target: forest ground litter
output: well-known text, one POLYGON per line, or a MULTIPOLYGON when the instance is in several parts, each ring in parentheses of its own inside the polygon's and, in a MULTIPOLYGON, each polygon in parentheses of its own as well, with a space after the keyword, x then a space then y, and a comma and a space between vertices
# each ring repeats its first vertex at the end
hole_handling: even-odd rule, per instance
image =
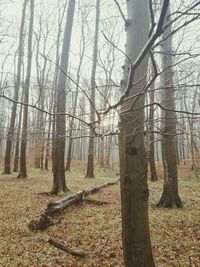
MULTIPOLYGON (((56 196, 38 195, 38 193, 50 190, 52 182, 51 172, 42 172, 38 170, 31 170, 29 173, 29 178, 23 180, 15 179, 16 175, 0 175, 0 267, 58 267, 107 267, 123 267, 123 259, 121 239, 120 193, 119 188, 119 184, 103 189, 92 196, 95 198, 108 202, 106 205, 98 205, 86 203, 74 205, 60 215, 60 223, 53 226, 44 231, 32 232, 27 228, 27 224, 41 212, 46 206, 48 202, 53 201, 60 198, 56 196), (72 248, 80 249, 86 252, 89 256, 84 259, 79 259, 68 254, 51 246, 46 242, 51 238, 62 244, 72 248)), ((179 173, 180 181, 180 195, 183 201, 184 205, 183 209, 159 209, 155 207, 162 192, 162 186, 163 182, 161 178, 155 183, 149 182, 150 194, 150 207, 149 211, 153 251, 156 264, 157 267, 200 267, 200 182, 194 179, 192 173, 185 168, 181 168, 179 173)), ((67 178, 67 184, 73 192, 87 187, 116 179, 115 171, 107 169, 97 169, 95 179, 84 179, 84 169, 81 167, 73 167, 74 171, 66 174, 67 178)))

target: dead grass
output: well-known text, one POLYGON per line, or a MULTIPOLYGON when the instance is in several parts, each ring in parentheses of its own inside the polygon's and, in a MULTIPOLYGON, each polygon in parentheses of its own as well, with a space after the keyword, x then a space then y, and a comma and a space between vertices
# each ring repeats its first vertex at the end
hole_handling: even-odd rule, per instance
MULTIPOLYGON (((33 170, 29 172, 29 178, 23 181, 15 179, 16 175, 5 176, 1 175, 0 182, 0 267, 14 267, 18 266, 23 267, 55 267, 59 266, 68 267, 103 267, 107 266, 114 267, 123 267, 121 236, 120 198, 119 185, 106 188, 96 194, 99 199, 108 201, 108 204, 101 206, 96 206, 92 204, 75 205, 67 210, 61 217, 62 219, 60 223, 43 232, 30 232, 27 228, 27 224, 38 215, 48 202, 57 199, 57 197, 38 195, 38 193, 50 190, 52 181, 51 173, 33 170), (80 260, 61 251, 51 246, 46 242, 48 238, 52 238, 65 245, 84 250, 89 256, 85 259, 80 260)), ((150 183, 150 218, 152 237, 152 242, 156 264, 157 267, 195 267, 200 266, 200 208, 199 204, 200 196, 200 182, 190 177, 187 174, 180 178, 180 195, 184 202, 184 208, 172 210, 161 210, 154 207, 154 204, 158 201, 162 191, 162 182, 161 180, 156 183, 150 183)), ((96 179, 84 179, 84 173, 81 166, 74 171, 68 174, 67 182, 71 190, 74 191, 96 184, 100 184, 110 179, 115 179, 115 172, 105 169, 99 169, 96 175, 96 179)))

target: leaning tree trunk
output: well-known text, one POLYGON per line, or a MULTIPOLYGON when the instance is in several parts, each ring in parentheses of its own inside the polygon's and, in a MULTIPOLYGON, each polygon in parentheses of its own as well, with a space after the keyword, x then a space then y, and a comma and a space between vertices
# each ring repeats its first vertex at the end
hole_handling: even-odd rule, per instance
POLYGON ((22 133, 22 137, 20 153, 20 170, 19 174, 16 178, 25 178, 27 177, 26 160, 26 156, 27 138, 28 134, 27 133, 28 127, 27 129, 28 119, 28 112, 29 92, 31 74, 32 56, 32 43, 33 31, 34 11, 34 0, 30 0, 30 18, 29 27, 28 46, 28 54, 27 71, 25 84, 24 91, 24 100, 25 104, 23 108, 23 114, 22 133))
MULTIPOLYGON (((66 91, 65 89, 67 76, 66 75, 68 69, 69 55, 70 46, 71 40, 71 35, 72 31, 74 14, 75 8, 75 0, 70 0, 68 3, 67 16, 65 29, 61 56, 59 72, 58 76, 56 100, 56 113, 65 113, 66 97, 66 91)), ((61 194, 69 190, 66 185, 65 174, 65 136, 66 132, 65 129, 66 125, 65 120, 65 115, 57 115, 55 123, 56 137, 54 144, 55 148, 54 148, 53 171, 53 184, 52 193, 57 194, 61 194)))
MULTIPOLYGON (((90 106, 91 118, 91 122, 95 120, 95 108, 94 110, 95 102, 95 92, 96 82, 95 80, 97 63, 98 43, 99 29, 100 9, 100 0, 96 0, 96 18, 95 33, 94 40, 93 57, 93 61, 91 79, 91 93, 90 102, 91 100, 90 106)), ((87 168, 86 177, 90 178, 94 178, 95 177, 94 172, 94 134, 92 128, 90 128, 90 133, 89 144, 88 153, 87 168)))
POLYGON ((172 36, 170 35, 171 31, 171 24, 170 7, 168 7, 168 11, 166 19, 166 23, 169 25, 163 34, 163 38, 162 49, 163 52, 162 57, 163 79, 163 101, 166 108, 168 108, 164 112, 164 120, 163 149, 165 164, 164 186, 162 195, 160 200, 158 204, 157 203, 158 207, 166 208, 181 207, 182 205, 181 200, 179 196, 178 189, 178 174, 177 169, 176 136, 176 113, 172 110, 175 110, 175 100, 173 84, 173 73, 172 64, 173 66, 172 57, 172 36))
MULTIPOLYGON (((24 50, 23 43, 24 28, 25 20, 26 8, 28 0, 24 0, 23 9, 22 13, 20 30, 19 41, 18 55, 17 72, 17 78, 15 86, 14 99, 16 101, 18 101, 19 90, 21 77, 21 71, 23 52, 23 48, 24 50)), ((14 101, 12 108, 10 123, 6 145, 5 159, 4 168, 4 174, 10 174, 11 172, 10 161, 11 163, 11 156, 12 144, 14 135, 14 131, 16 116, 17 107, 17 103, 15 102, 14 101)))
MULTIPOLYGON (((120 112, 120 121, 119 125, 120 129, 119 140, 120 171, 121 187, 122 219, 122 230, 124 258, 125 267, 154 267, 154 263, 152 253, 149 227, 148 210, 148 200, 149 192, 147 184, 147 163, 144 142, 144 107, 144 93, 134 105, 135 111, 132 110, 133 100, 125 101, 122 105, 120 112)), ((137 58, 148 39, 149 29, 149 5, 148 0, 143 1, 139 0, 130 0, 126 1, 127 5, 128 16, 126 28, 127 35, 126 52, 127 57, 133 61, 137 58)), ((124 70, 124 79, 121 84, 130 89, 128 96, 137 94, 145 85, 148 62, 147 55, 140 64, 134 74, 134 79, 132 79, 132 74, 129 75, 130 68, 132 68, 128 59, 126 59, 124 70), (137 86, 131 85, 137 81, 137 86)))

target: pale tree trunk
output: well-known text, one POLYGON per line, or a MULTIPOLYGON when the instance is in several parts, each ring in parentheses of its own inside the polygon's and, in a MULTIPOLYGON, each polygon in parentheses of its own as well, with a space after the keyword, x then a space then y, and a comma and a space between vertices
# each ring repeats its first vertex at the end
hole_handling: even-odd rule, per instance
MULTIPOLYGON (((144 109, 139 109, 134 111, 130 111, 133 101, 129 100, 124 102, 120 111, 120 121, 119 125, 120 129, 119 140, 120 171, 121 189, 122 215, 122 230, 124 257, 125 267, 155 267, 152 254, 149 226, 148 211, 148 198, 149 192, 147 184, 147 163, 144 142, 144 109)), ((148 40, 149 30, 149 1, 133 0, 127 1, 128 21, 126 29, 127 33, 126 54, 133 62, 137 57, 148 40)), ((148 64, 148 58, 147 55, 135 72, 133 83, 137 81, 137 86, 132 86, 128 96, 136 94, 144 87, 146 80, 145 78, 148 64)), ((124 80, 121 84, 126 84, 128 79, 128 75, 130 64, 126 58, 124 69, 124 80)), ((141 107, 144 105, 144 95, 141 95, 137 102, 135 103, 134 108, 141 107)))
MULTIPOLYGON (((44 168, 47 172, 49 169, 48 167, 49 165, 50 149, 50 142, 51 128, 52 124, 51 119, 51 115, 49 115, 49 119, 48 132, 47 140, 46 145, 45 161, 44 166, 44 168)), ((50 113, 51 111, 51 106, 50 108, 50 113)))
MULTIPOLYGON (((62 29, 63 20, 64 20, 65 11, 67 7, 67 3, 68 1, 66 0, 66 1, 62 9, 62 11, 61 13, 61 8, 59 8, 58 22, 58 26, 56 42, 56 55, 55 62, 54 81, 53 92, 54 90, 53 97, 53 111, 54 113, 56 112, 56 108, 57 90, 57 86, 59 70, 60 54, 60 45, 62 29)), ((55 149, 56 127, 56 116, 53 116, 52 131, 52 171, 53 173, 54 167, 55 160, 54 162, 55 149)), ((58 3, 59 5, 59 2, 58 3)))
POLYGON ((38 142, 38 137, 41 141, 41 138, 39 138, 39 128, 40 124, 39 119, 40 115, 40 111, 38 111, 37 114, 37 120, 35 130, 36 134, 35 137, 34 152, 35 156, 34 154, 34 168, 39 169, 40 167, 40 153, 39 153, 41 149, 41 145, 39 141, 38 142))
MULTIPOLYGON (((37 79, 39 92, 38 93, 38 98, 37 102, 40 109, 44 110, 46 92, 45 91, 46 86, 45 82, 46 82, 45 76, 49 77, 48 76, 47 63, 48 54, 51 49, 51 46, 48 52, 47 50, 47 43, 49 35, 49 29, 47 28, 45 33, 43 30, 42 18, 40 15, 39 20, 39 28, 38 33, 35 33, 36 41, 36 59, 37 79), (43 57, 41 58, 40 54, 40 50, 41 38, 43 36, 44 40, 42 43, 43 47, 42 49, 43 53, 43 57)), ((43 167, 43 158, 44 146, 44 142, 43 140, 42 142, 44 129, 43 130, 44 120, 44 113, 38 110, 38 116, 37 125, 35 130, 36 132, 35 153, 34 162, 35 168, 40 168, 42 171, 43 167)))
MULTIPOLYGON (((21 128, 22 114, 22 107, 23 107, 21 104, 19 115, 19 120, 17 133, 17 137, 15 149, 14 164, 13 172, 18 172, 19 170, 19 159, 20 143, 20 132, 21 128)), ((23 101, 24 91, 23 93, 22 91, 22 95, 21 97, 23 103, 23 101)))
MULTIPOLYGON (((198 149, 196 143, 194 139, 194 120, 193 122, 194 116, 190 117, 189 115, 187 118, 188 123, 189 133, 187 133, 188 137, 189 150, 191 155, 191 170, 194 170, 195 174, 195 176, 198 180, 198 168, 196 158, 196 153, 198 153, 198 149)), ((186 102, 186 98, 184 95, 184 100, 185 108, 187 112, 189 111, 188 109, 187 100, 186 102)), ((194 114, 195 110, 195 102, 196 104, 195 100, 192 107, 192 111, 194 114)), ((194 100, 197 93, 198 87, 194 92, 194 100)))
POLYGON ((150 93, 150 102, 149 119, 149 128, 150 134, 149 139, 150 143, 149 150, 150 148, 149 155, 150 173, 150 180, 153 181, 153 182, 158 180, 155 163, 155 147, 154 132, 154 104, 153 106, 154 100, 154 93, 155 85, 153 82, 152 90, 150 93))
POLYGON ((70 125, 69 140, 69 144, 67 156, 66 171, 70 171, 71 169, 71 163, 72 151, 73 141, 72 139, 74 122, 74 118, 76 114, 77 105, 79 88, 80 74, 82 64, 85 50, 85 44, 84 27, 84 22, 82 22, 81 35, 80 47, 81 47, 80 55, 80 59, 77 71, 77 82, 75 97, 73 108, 73 112, 72 113, 73 117, 71 119, 70 125))
MULTIPOLYGON (((66 89, 65 91, 67 77, 65 73, 67 73, 68 68, 69 56, 70 45, 71 41, 71 37, 75 7, 75 0, 70 0, 68 3, 67 15, 64 35, 63 44, 60 63, 60 67, 58 75, 57 89, 56 104, 56 113, 65 113, 66 97, 66 89)), ((55 123, 56 137, 54 145, 55 145, 53 169, 53 184, 52 193, 57 194, 61 194, 69 190, 66 185, 65 174, 65 136, 66 132, 65 130, 66 124, 65 119, 65 115, 57 115, 55 119, 55 123)))
MULTIPOLYGON (((23 46, 23 42, 24 28, 25 20, 26 8, 28 0, 24 0, 23 8, 22 13, 20 30, 19 41, 18 55, 17 72, 16 76, 17 76, 16 82, 15 85, 14 100, 17 101, 18 101, 19 90, 20 86, 21 76, 21 72, 23 53, 24 48, 23 46)), ((16 116, 17 107, 17 103, 13 103, 11 115, 10 123, 6 145, 5 159, 4 170, 3 174, 10 174, 11 172, 10 161, 11 163, 11 156, 12 144, 14 135, 14 131, 16 116)))
MULTIPOLYGON (((177 169, 176 136, 176 114, 173 110, 175 110, 175 100, 173 84, 173 71, 172 67, 173 63, 172 56, 172 36, 170 36, 171 30, 171 26, 168 26, 163 34, 162 53, 163 51, 162 57, 163 79, 163 105, 167 108, 172 110, 164 110, 164 114, 163 147, 165 175, 164 176, 164 186, 162 195, 160 200, 158 204, 157 203, 158 207, 166 208, 181 207, 182 205, 181 200, 179 196, 178 189, 178 173, 177 169), (169 36, 166 40, 166 38, 169 34, 169 36)), ((171 19, 170 12, 170 8, 169 6, 166 18, 166 23, 170 25, 171 19)))
MULTIPOLYGON (((90 108, 91 115, 90 117, 91 121, 94 121, 95 119, 95 108, 94 110, 95 102, 95 92, 96 82, 95 80, 97 63, 98 45, 99 28, 100 10, 100 0, 96 0, 96 17, 95 34, 94 38, 93 57, 93 61, 91 77, 91 81, 90 85, 91 85, 90 108)), ((94 178, 95 177, 94 172, 94 134, 92 128, 90 128, 90 133, 89 144, 88 153, 87 168, 86 177, 90 178, 94 178)))
POLYGON ((34 12, 34 0, 30 0, 30 19, 29 26, 28 45, 28 54, 27 71, 25 84, 24 91, 24 101, 26 105, 24 105, 23 110, 23 115, 22 132, 22 136, 20 154, 20 170, 19 174, 16 178, 25 178, 27 177, 26 158, 27 138, 28 132, 27 134, 28 126, 27 128, 28 120, 28 112, 29 92, 31 74, 32 56, 32 42, 33 32, 34 12))

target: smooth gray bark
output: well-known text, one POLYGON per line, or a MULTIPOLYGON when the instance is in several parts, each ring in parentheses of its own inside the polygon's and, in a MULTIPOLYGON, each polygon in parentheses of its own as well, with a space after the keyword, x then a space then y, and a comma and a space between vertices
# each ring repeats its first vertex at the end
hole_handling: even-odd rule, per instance
MULTIPOLYGON (((66 74, 68 70, 69 54, 71 39, 72 30, 75 7, 75 0, 70 0, 68 3, 67 15, 64 36, 62 50, 59 68, 58 79, 56 91, 56 113, 65 113, 66 97, 66 82, 67 78, 66 74)), ((55 123, 56 137, 54 144, 55 148, 54 148, 53 183, 52 193, 56 194, 65 192, 69 190, 66 185, 65 174, 65 135, 66 131, 65 128, 66 126, 65 115, 57 115, 55 119, 55 123)))
MULTIPOLYGON (((144 142, 144 109, 133 111, 131 109, 133 101, 129 100, 123 103, 120 112, 120 125, 119 144, 120 166, 121 193, 122 213, 122 230, 124 259, 125 267, 155 267, 152 254, 149 226, 148 211, 148 200, 149 192, 147 184, 147 163, 144 142)), ((137 0, 127 0, 128 22, 126 29, 127 34, 126 55, 133 61, 137 58, 148 39, 149 33, 149 4, 148 0, 143 1, 137 0)), ((132 83, 138 81, 137 86, 132 86, 128 96, 136 94, 142 89, 146 81, 146 75, 148 63, 147 55, 136 70, 132 83)), ((124 69, 124 79, 122 83, 126 86, 129 80, 128 75, 130 66, 130 62, 126 58, 124 69)), ((144 105, 144 96, 142 94, 134 106, 136 108, 144 105)))

